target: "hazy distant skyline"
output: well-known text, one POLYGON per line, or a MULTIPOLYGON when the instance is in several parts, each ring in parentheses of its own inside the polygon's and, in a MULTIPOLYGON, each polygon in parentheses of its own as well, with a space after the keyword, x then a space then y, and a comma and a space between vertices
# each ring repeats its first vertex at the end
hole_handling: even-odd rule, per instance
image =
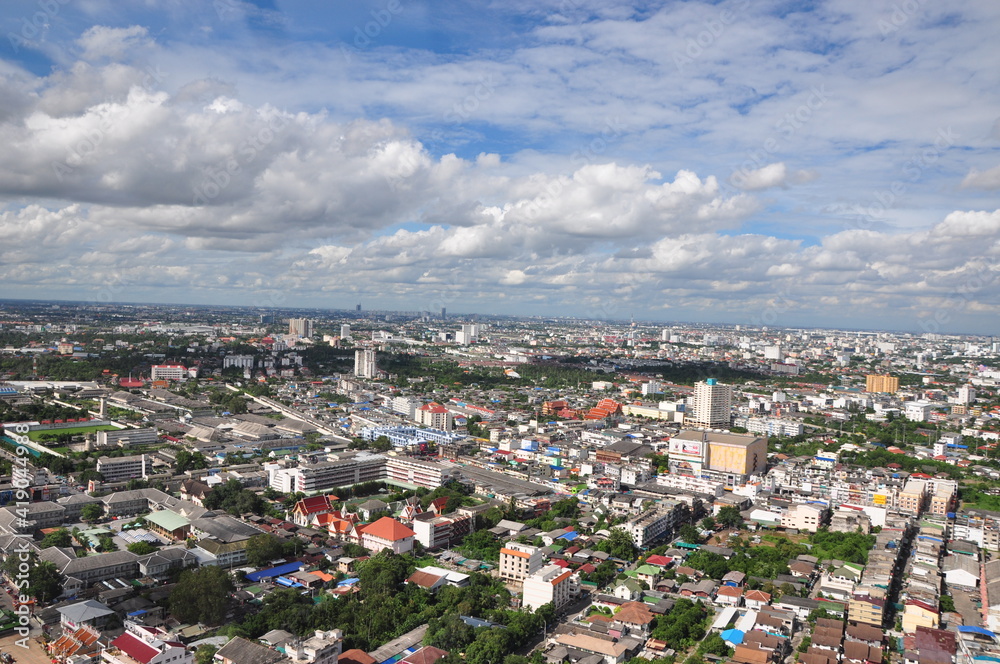
POLYGON ((768 325, 997 333, 999 316, 1000 187, 1000 4, 987 0, 960 3, 831 1, 613 2, 603 0, 298 2, 52 0, 0 3, 0 297, 301 307, 448 311, 768 325))

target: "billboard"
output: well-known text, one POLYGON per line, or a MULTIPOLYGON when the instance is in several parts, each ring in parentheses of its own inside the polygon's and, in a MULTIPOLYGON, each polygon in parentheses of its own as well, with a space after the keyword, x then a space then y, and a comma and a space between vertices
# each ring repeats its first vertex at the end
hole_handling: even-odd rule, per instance
POLYGON ((704 442, 700 441, 696 441, 673 438, 669 444, 669 454, 674 455, 682 455, 703 458, 704 454, 704 442))

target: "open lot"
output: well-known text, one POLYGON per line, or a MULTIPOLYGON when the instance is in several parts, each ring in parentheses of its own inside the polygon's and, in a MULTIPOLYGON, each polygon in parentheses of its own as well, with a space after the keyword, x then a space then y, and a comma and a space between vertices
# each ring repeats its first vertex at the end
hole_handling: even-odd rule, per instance
POLYGON ((14 657, 17 664, 50 664, 51 661, 43 648, 33 636, 28 638, 28 648, 25 649, 15 643, 21 638, 17 633, 0 638, 0 651, 11 654, 14 657))

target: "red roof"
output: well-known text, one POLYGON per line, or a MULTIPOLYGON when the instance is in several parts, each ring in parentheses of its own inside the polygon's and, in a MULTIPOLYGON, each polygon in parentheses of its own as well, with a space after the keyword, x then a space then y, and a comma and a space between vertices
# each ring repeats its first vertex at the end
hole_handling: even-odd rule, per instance
POLYGON ((553 564, 562 568, 568 568, 570 564, 566 561, 561 559, 557 559, 552 561, 552 565, 553 564))
POLYGON ((646 563, 657 566, 665 567, 666 566, 670 566, 673 562, 673 558, 667 558, 661 555, 652 555, 647 558, 646 563))
POLYGON ((403 524, 389 517, 385 516, 373 523, 364 527, 364 535, 370 535, 377 538, 389 541, 397 541, 416 536, 415 532, 411 529, 403 524))
POLYGON ((159 651, 130 633, 126 632, 111 642, 111 645, 119 649, 125 653, 130 657, 144 664, 146 664, 154 657, 159 654, 159 651))
POLYGON ((309 515, 329 511, 331 508, 330 501, 331 497, 325 495, 302 498, 296 505, 294 509, 294 512, 309 515))

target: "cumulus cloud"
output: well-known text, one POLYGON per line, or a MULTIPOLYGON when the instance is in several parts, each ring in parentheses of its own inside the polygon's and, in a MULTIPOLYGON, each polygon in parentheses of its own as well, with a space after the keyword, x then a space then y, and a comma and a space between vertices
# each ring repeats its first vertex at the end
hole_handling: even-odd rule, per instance
POLYGON ((790 185, 808 183, 818 178, 818 173, 810 170, 801 170, 790 172, 783 161, 769 164, 758 169, 748 170, 738 169, 730 178, 730 182, 735 186, 746 191, 759 191, 777 187, 786 187, 790 185))

